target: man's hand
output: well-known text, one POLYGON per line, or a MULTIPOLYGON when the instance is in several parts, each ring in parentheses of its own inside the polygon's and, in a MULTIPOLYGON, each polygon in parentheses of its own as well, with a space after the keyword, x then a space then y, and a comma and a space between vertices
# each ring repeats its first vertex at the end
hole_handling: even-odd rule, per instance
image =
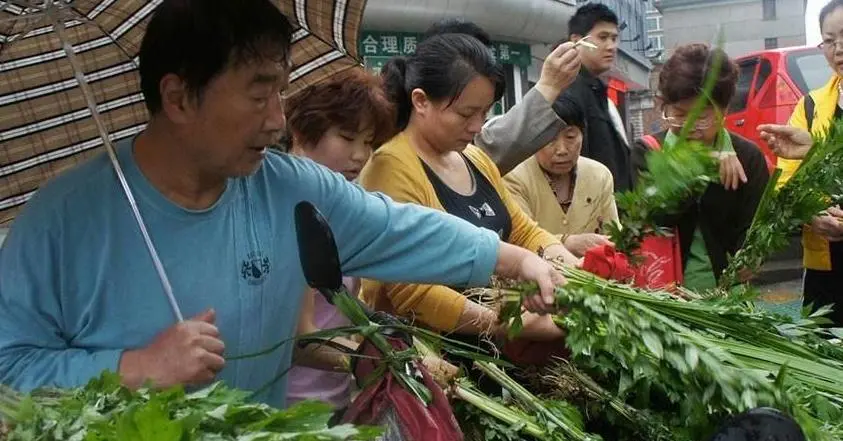
POLYGON ((614 246, 608 236, 591 233, 569 235, 565 242, 565 246, 573 253, 578 256, 584 256, 588 250, 594 247, 605 245, 614 246))
POLYGON ((217 373, 224 367, 225 361, 222 355, 225 348, 215 323, 215 312, 210 309, 190 319, 177 324, 159 334, 148 347, 124 352, 119 363, 119 371, 125 384, 132 389, 143 386, 146 381, 151 381, 154 387, 166 388, 178 385, 191 386, 205 385, 213 381, 217 373))
POLYGON ((748 181, 745 171, 736 154, 730 152, 730 153, 718 156, 720 164, 719 169, 721 184, 728 190, 737 190, 740 186, 748 181))
POLYGON ((535 341, 553 341, 562 338, 565 334, 561 328, 554 323, 551 315, 541 315, 529 312, 522 313, 523 328, 518 337, 526 340, 535 341))
POLYGON ((826 239, 832 242, 837 242, 843 240, 843 210, 837 207, 832 207, 827 210, 827 214, 821 215, 814 218, 811 224, 811 229, 816 233, 822 236, 826 239))
POLYGON ((813 141, 810 133, 807 129, 798 128, 787 125, 767 124, 757 126, 761 137, 770 147, 775 154, 780 157, 786 159, 802 159, 811 148, 813 141))
POLYGON ((506 243, 501 241, 495 273, 503 277, 508 278, 536 282, 540 290, 540 294, 524 299, 523 305, 531 312, 545 313, 555 310, 555 288, 566 283, 565 279, 548 261, 525 249, 506 243))
POLYGON ((555 48, 546 58, 543 64, 539 80, 534 87, 548 102, 553 103, 557 98, 576 78, 579 72, 581 63, 579 53, 572 42, 566 42, 555 48))

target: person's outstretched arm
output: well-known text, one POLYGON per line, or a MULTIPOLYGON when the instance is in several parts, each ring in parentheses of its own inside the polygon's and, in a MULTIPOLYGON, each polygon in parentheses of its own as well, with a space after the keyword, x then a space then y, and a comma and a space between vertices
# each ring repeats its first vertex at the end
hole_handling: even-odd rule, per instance
POLYGON ((539 81, 533 89, 529 90, 522 100, 503 115, 489 121, 475 138, 475 144, 484 149, 497 165, 503 176, 543 147, 552 141, 564 123, 557 116, 552 107, 555 100, 576 78, 580 68, 580 61, 577 49, 573 48, 573 43, 568 42, 557 47, 545 60, 539 81))

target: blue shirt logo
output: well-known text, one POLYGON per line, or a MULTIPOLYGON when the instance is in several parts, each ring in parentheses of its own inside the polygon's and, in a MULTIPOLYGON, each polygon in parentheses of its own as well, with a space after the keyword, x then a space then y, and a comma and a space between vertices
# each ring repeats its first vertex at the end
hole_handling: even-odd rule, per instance
POLYGON ((251 252, 243 261, 241 265, 241 277, 251 285, 261 285, 270 271, 271 267, 269 258, 264 256, 261 252, 251 252))

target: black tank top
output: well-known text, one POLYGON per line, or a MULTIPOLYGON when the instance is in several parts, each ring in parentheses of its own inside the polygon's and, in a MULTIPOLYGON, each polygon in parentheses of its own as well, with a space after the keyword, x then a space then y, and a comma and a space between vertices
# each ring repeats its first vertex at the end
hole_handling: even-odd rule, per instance
MULTIPOLYGON (((436 194, 444 209, 448 213, 461 218, 478 227, 485 228, 496 232, 503 241, 507 242, 512 229, 511 218, 500 196, 490 182, 466 156, 460 153, 467 166, 474 184, 474 193, 469 196, 459 194, 442 181, 430 167, 422 161, 425 171, 435 190, 436 194)), ((481 391, 487 394, 501 394, 501 387, 491 379, 472 367, 472 361, 468 358, 449 354, 446 358, 449 362, 465 367, 469 377, 481 391)), ((489 353, 495 353, 494 344, 475 335, 470 335, 455 333, 448 337, 491 351, 489 353)), ((450 286, 455 290, 462 291, 463 287, 450 286)))
POLYGON ((502 241, 507 242, 511 233, 512 227, 511 218, 500 196, 492 184, 466 156, 460 153, 467 166, 473 182, 474 192, 471 196, 462 195, 452 189, 426 164, 422 161, 425 171, 435 190, 437 196, 444 209, 448 213, 461 218, 478 227, 485 228, 497 233, 502 241))

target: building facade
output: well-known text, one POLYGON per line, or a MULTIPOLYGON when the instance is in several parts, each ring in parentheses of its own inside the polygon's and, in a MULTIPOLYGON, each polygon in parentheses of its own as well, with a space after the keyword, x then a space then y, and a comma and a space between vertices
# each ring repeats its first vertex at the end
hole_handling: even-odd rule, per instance
MULTIPOLYGON (((538 81, 543 60, 559 41, 567 35, 567 23, 578 7, 588 1, 576 0, 428 0, 423 2, 416 0, 369 0, 365 11, 360 39, 360 55, 369 67, 377 71, 390 56, 413 54, 419 37, 431 24, 446 18, 460 18, 474 22, 488 32, 495 41, 493 51, 506 70, 507 80, 507 92, 502 102, 497 105, 494 113, 502 113, 521 100, 524 93, 538 81)), ((646 39, 644 32, 644 8, 635 6, 643 0, 604 0, 619 14, 637 12, 635 17, 626 19, 629 30, 621 33, 623 37, 637 33, 641 35, 638 39, 625 43, 610 79, 619 101, 623 102, 628 91, 646 87, 648 74, 651 66, 643 55, 646 39)))
POLYGON ((653 0, 647 2, 646 17, 646 26, 647 44, 645 47, 645 54, 652 62, 656 63, 663 62, 665 58, 664 31, 664 19, 661 13, 656 7, 653 0))
POLYGON ((804 45, 806 40, 805 27, 805 2, 801 0, 656 0, 655 6, 662 12, 664 44, 668 54, 673 47, 692 42, 703 42, 716 43, 721 31, 724 42, 724 50, 732 57, 739 57, 754 51, 804 45))

